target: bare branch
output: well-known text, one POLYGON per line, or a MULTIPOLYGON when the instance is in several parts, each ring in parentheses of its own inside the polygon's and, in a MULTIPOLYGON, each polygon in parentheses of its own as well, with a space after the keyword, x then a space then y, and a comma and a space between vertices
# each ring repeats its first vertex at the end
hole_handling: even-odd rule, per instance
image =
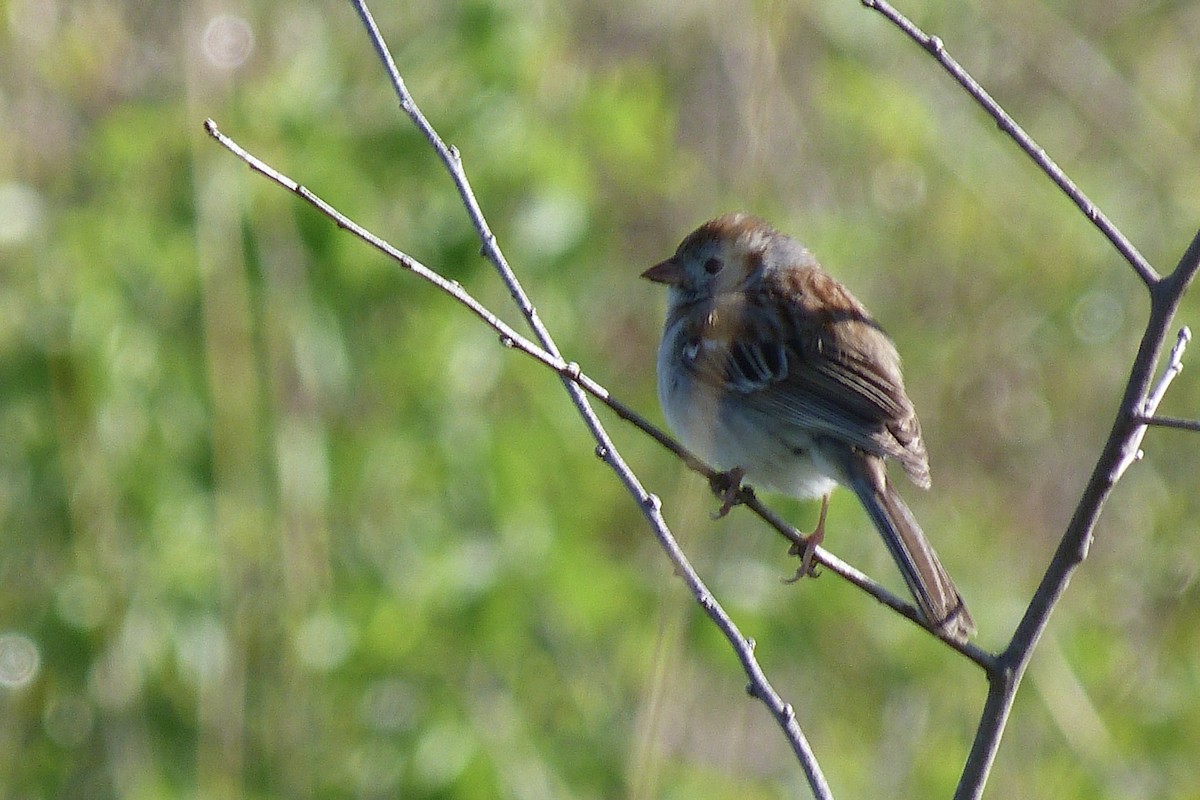
POLYGON ((1166 393, 1172 381, 1183 371, 1183 356, 1191 338, 1191 333, 1189 327, 1183 326, 1176 335, 1176 342, 1169 354, 1168 361, 1163 374, 1153 390, 1149 394, 1142 408, 1142 416, 1153 416, 1166 393))
MULTIPOLYGON (((1085 560, 1101 509, 1127 466, 1135 460, 1146 425, 1139 420, 1151 396, 1150 385, 1156 363, 1169 334, 1171 322, 1187 288, 1200 268, 1200 234, 1198 232, 1174 271, 1151 288, 1152 307, 1113 428, 1047 570, 1007 648, 1000 654, 996 670, 990 674, 990 687, 976 736, 955 795, 956 800, 975 800, 981 796, 1018 689, 1033 652, 1075 570, 1085 560)), ((1179 334, 1164 373, 1155 389, 1163 392, 1180 367, 1182 355, 1190 334, 1185 327, 1179 334)))
MULTIPOLYGON (((1040 584, 1010 642, 989 672, 989 691, 974 742, 954 797, 962 800, 979 798, 991 769, 1014 698, 1035 647, 1071 576, 1085 558, 1100 512, 1117 481, 1141 455, 1140 446, 1148 424, 1158 424, 1153 415, 1166 390, 1182 366, 1182 355, 1191 333, 1181 330, 1162 376, 1153 391, 1149 391, 1150 380, 1180 299, 1200 267, 1200 233, 1195 237, 1174 271, 1166 278, 1161 277, 1134 246, 1026 132, 1012 118, 947 51, 941 39, 924 32, 884 0, 861 0, 864 6, 876 10, 929 53, 1042 170, 1045 175, 1067 195, 1135 271, 1151 295, 1151 312, 1112 430, 1068 526, 1040 584)), ((1176 427, 1192 427, 1186 420, 1172 421, 1176 427)))
POLYGON ((895 25, 933 57, 992 118, 1000 129, 1007 134, 1072 201, 1132 267, 1145 284, 1150 285, 1159 280, 1159 275, 1133 244, 1066 174, 1046 152, 948 52, 940 38, 927 34, 884 0, 860 0, 865 7, 877 11, 895 25))
MULTIPOLYGON (((548 353, 556 356, 560 354, 549 331, 545 328, 536 310, 504 256, 476 198, 463 166, 461 155, 455 147, 446 143, 420 109, 410 92, 371 13, 364 0, 350 0, 362 21, 368 35, 388 74, 402 109, 425 138, 444 165, 455 185, 468 216, 482 243, 480 254, 493 264, 522 314, 528 321, 538 340, 548 353)), ((568 390, 577 407, 586 402, 581 395, 573 394, 568 384, 568 390)))
POLYGON ((1137 416, 1135 420, 1146 425, 1184 430, 1196 432, 1200 432, 1200 420, 1171 417, 1149 416, 1137 416))
POLYGON ((1140 408, 1131 415, 1133 421, 1142 423, 1134 431, 1130 447, 1122 461, 1116 466, 1114 480, 1118 480, 1133 463, 1141 458, 1143 454, 1140 448, 1148 425, 1143 420, 1152 418, 1172 381, 1183 369, 1182 358, 1191 336, 1189 328, 1185 326, 1178 333, 1176 343, 1169 354, 1167 366, 1154 389, 1147 395, 1140 408))

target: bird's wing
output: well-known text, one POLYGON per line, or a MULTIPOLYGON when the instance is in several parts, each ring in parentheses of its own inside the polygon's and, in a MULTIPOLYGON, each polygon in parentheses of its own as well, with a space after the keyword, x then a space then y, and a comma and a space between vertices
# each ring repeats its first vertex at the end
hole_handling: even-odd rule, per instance
POLYGON ((706 317, 695 324, 684 353, 685 364, 701 381, 741 396, 744 403, 770 417, 879 455, 897 457, 918 484, 928 484, 926 457, 916 416, 904 389, 894 346, 862 306, 831 277, 814 271, 801 286, 778 292, 778 287, 763 286, 754 294, 731 295, 716 300, 706 317))

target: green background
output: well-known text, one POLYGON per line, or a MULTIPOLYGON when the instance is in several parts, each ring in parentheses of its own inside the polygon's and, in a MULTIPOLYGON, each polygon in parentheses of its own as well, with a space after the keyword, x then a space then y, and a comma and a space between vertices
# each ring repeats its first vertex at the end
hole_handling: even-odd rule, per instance
MULTIPOLYGON (((519 324, 438 161, 403 116, 348 4, 0 0, 0 677, 0 798, 768 798, 806 795, 801 772, 726 645, 675 578, 634 504, 602 464, 554 375, 509 350, 461 308, 249 171, 202 133, 203 118, 519 324)), ((637 275, 704 219, 737 207, 755 211, 806 242, 894 334, 929 442, 934 490, 903 489, 971 606, 985 647, 1002 646, 1037 583, 1105 438, 1148 306, 1130 268, 921 50, 859 2, 423 2, 377 3, 378 20, 419 103, 463 159, 498 239, 568 357, 655 421, 654 355, 665 298, 637 275)), ((1030 668, 988 790, 994 798, 1191 798, 1200 794, 1200 562, 1196 435, 1152 429, 1144 458, 1123 480, 1030 668)), ((697 567, 749 637, 776 688, 794 706, 838 797, 949 797, 986 692, 980 671, 832 576, 787 587, 786 543, 744 511, 715 522, 705 484, 646 438, 604 413, 623 452, 653 492, 697 567)), ((1010 1, 982 5, 903 2, 901 9, 939 36, 1163 272, 1172 268, 1200 223, 1200 5, 1184 3, 1010 1)), ((899 591, 903 585, 856 502, 842 491, 831 507, 828 547, 899 591)), ((1200 415, 1200 370, 1187 368, 1161 411, 1200 415)), ((802 528, 815 521, 815 505, 773 499, 802 528)), ((1179 323, 1198 324, 1200 305, 1189 299, 1179 323)))

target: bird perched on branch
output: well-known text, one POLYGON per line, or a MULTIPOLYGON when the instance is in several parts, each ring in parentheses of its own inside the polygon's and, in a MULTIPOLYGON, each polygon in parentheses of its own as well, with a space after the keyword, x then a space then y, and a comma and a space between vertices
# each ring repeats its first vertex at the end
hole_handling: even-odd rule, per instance
POLYGON ((905 390, 896 347, 863 306, 800 243, 753 216, 734 212, 705 223, 685 238, 671 257, 643 272, 643 277, 669 286, 669 305, 657 362, 659 398, 668 423, 687 447, 729 474, 729 489, 721 513, 727 512, 743 479, 803 499, 823 498, 820 521, 808 540, 801 571, 808 569, 813 551, 824 535, 825 512, 832 489, 839 484, 854 490, 886 543, 927 622, 943 635, 962 641, 974 632, 974 623, 962 599, 914 517, 887 476, 884 460, 895 459, 914 483, 928 489, 931 477, 919 422, 905 390))

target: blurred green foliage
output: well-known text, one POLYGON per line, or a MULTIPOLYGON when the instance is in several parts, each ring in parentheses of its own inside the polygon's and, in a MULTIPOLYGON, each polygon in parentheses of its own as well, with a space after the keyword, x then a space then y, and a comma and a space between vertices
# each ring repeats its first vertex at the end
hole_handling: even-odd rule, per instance
MULTIPOLYGON (((440 165, 400 112, 351 8, 341 5, 0 1, 0 798, 571 798, 766 798, 805 795, 800 772, 722 640, 685 595, 632 503, 602 466, 553 375, 503 348, 473 318, 236 161, 202 134, 203 118, 517 322, 440 165)), ((423 1, 375 8, 409 86, 445 139, 457 145, 500 242, 568 356, 656 420, 653 365, 663 298, 636 276, 704 218, 745 206, 805 240, 896 336, 930 443, 935 490, 906 492, 973 608, 984 647, 999 647, 1021 614, 1106 435, 1147 306, 1129 268, 920 50, 854 1, 582 4, 423 1)), ((1156 429, 1120 489, 1031 669, 989 788, 991 797, 1184 798, 1199 795, 1200 604, 1195 436, 1156 429)), ((715 523, 702 481, 613 419, 617 442, 664 506, 698 567, 748 635, 778 689, 795 706, 839 797, 946 797, 955 783, 986 688, 977 671, 833 578, 782 586, 791 568, 782 541, 743 513, 715 523)), ((946 43, 1163 271, 1171 268, 1200 221, 1200 10, 1193 4, 1016 0, 983 6, 913 2, 901 7, 946 43)), ((839 495, 831 512, 829 546, 898 589, 900 581, 858 507, 839 495)), ((1163 413, 1198 416, 1200 385, 1189 368, 1173 387, 1163 413)), ((815 509, 780 501, 802 527, 815 509)), ((1181 322, 1196 324, 1200 306, 1189 300, 1181 322)))

